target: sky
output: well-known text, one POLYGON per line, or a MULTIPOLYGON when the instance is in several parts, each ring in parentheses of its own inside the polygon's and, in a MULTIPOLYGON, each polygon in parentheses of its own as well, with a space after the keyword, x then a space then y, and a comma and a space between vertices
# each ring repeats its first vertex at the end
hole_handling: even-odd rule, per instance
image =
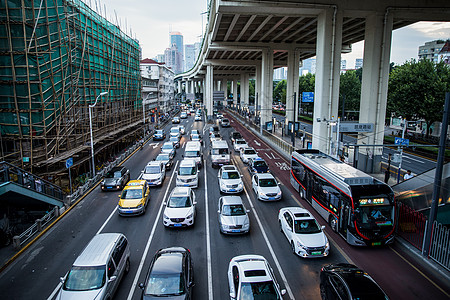
MULTIPOLYGON (((181 32, 184 37, 184 44, 192 44, 201 40, 202 30, 206 25, 206 14, 201 14, 207 11, 207 0, 134 0, 130 1, 116 0, 82 0, 98 12, 96 7, 102 7, 101 15, 116 23, 116 13, 121 29, 139 40, 142 50, 142 58, 153 58, 158 54, 163 54, 165 49, 169 47, 169 30, 181 32)), ((418 59, 418 47, 428 41, 450 38, 450 22, 445 23, 431 22, 420 22, 394 31, 392 36, 391 61, 398 65, 412 58, 418 59)), ((355 58, 363 58, 363 41, 352 45, 352 53, 341 55, 347 62, 347 68, 354 67, 355 58)))

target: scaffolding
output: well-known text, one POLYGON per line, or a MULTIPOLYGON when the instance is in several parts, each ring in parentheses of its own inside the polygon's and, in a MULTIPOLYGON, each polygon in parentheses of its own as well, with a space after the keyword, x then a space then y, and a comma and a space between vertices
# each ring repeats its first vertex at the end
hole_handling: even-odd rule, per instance
POLYGON ((38 174, 60 172, 64 170, 64 163, 67 158, 74 157, 75 164, 88 163, 90 147, 89 118, 88 105, 93 104, 97 96, 102 92, 108 91, 107 95, 102 97, 92 111, 93 132, 96 154, 142 128, 142 99, 141 95, 140 52, 138 41, 123 33, 118 26, 110 22, 92 10, 80 0, 0 0, 0 129, 1 159, 38 174))

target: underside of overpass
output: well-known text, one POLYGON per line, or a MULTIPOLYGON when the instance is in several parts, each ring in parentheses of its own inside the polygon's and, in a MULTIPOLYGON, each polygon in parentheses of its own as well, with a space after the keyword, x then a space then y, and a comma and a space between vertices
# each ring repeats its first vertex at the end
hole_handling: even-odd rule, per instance
POLYGON ((365 40, 363 79, 361 95, 360 123, 374 123, 375 132, 360 134, 359 138, 361 163, 359 167, 368 172, 376 172, 380 167, 381 147, 368 148, 363 145, 382 145, 383 138, 390 56, 392 31, 419 21, 450 21, 450 2, 441 0, 429 1, 355 1, 298 1, 293 0, 277 1, 272 0, 246 1, 211 0, 208 12, 208 21, 201 51, 194 67, 188 72, 178 75, 176 79, 187 82, 194 81, 198 84, 186 84, 187 89, 203 88, 208 119, 212 117, 213 107, 212 94, 218 87, 214 83, 219 79, 222 83, 220 89, 229 81, 233 81, 233 93, 236 93, 237 80, 241 85, 241 97, 240 106, 244 108, 249 105, 248 78, 255 78, 255 92, 260 109, 262 125, 271 120, 273 68, 288 67, 287 90, 287 105, 286 114, 288 121, 294 121, 294 113, 299 111, 298 96, 301 92, 298 85, 299 67, 304 59, 316 57, 316 79, 313 132, 313 147, 334 155, 336 150, 330 123, 338 119, 340 54, 351 52, 352 44, 365 40))

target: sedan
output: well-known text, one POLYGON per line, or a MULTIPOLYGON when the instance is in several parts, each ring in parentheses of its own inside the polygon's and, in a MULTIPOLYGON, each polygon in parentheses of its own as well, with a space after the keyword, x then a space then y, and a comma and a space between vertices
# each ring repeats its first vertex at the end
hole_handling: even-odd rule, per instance
POLYGON ((200 131, 196 129, 192 129, 191 132, 190 136, 192 137, 193 134, 197 134, 200 135, 200 131))
POLYGON ((256 173, 265 173, 269 172, 269 168, 267 164, 262 158, 258 157, 252 159, 249 159, 248 170, 252 175, 256 173))
POLYGON ((234 143, 233 142, 233 147, 236 152, 240 152, 240 151, 243 147, 244 149, 249 147, 247 143, 244 139, 236 139, 234 143))
POLYGON ((185 128, 185 126, 183 125, 179 125, 178 127, 181 135, 184 135, 186 131, 185 128))
POLYGON ((175 117, 172 119, 172 123, 175 124, 179 124, 180 122, 180 118, 179 117, 175 117))
POLYGON ((250 226, 248 214, 249 210, 246 210, 244 204, 243 206, 242 199, 238 196, 225 196, 220 198, 219 197, 218 210, 218 219, 220 231, 221 233, 230 234, 243 234, 249 232, 250 226))
POLYGON ((202 121, 202 119, 201 115, 197 115, 199 114, 195 115, 194 120, 195 121, 202 121))
POLYGON ((192 134, 191 137, 191 141, 196 141, 200 142, 201 145, 203 145, 203 141, 200 135, 198 134, 192 134))
POLYGON ((172 168, 173 162, 173 157, 166 153, 160 153, 155 159, 155 161, 160 161, 164 163, 166 170, 170 170, 172 168))
POLYGON ((153 140, 155 141, 164 140, 166 138, 166 134, 165 134, 164 130, 156 130, 153 136, 153 140))
POLYGON ((172 142, 175 148, 179 148, 180 146, 180 141, 177 137, 173 136, 172 135, 169 139, 170 142, 172 142))
POLYGON ((223 118, 221 121, 221 126, 224 127, 229 127, 230 125, 230 120, 226 118, 223 118))
POLYGON ((328 240, 323 230, 326 226, 320 226, 310 212, 305 209, 298 207, 288 207, 280 209, 278 216, 278 220, 281 232, 283 232, 287 239, 291 247, 292 252, 297 255, 304 258, 315 257, 321 257, 328 256, 330 247, 328 240))
POLYGON ((243 192, 243 183, 241 177, 243 176, 239 172, 235 166, 229 165, 231 166, 222 166, 218 174, 218 179, 220 191, 222 193, 234 194, 243 192))
POLYGON ((172 158, 175 156, 176 152, 176 150, 173 144, 173 142, 169 141, 164 143, 161 148, 161 153, 165 153, 169 154, 172 158))
POLYGON ((214 141, 222 140, 222 136, 218 133, 212 133, 210 136, 210 142, 212 143, 214 141))
POLYGON ((281 200, 282 196, 281 190, 277 182, 273 176, 269 173, 265 173, 261 174, 256 174, 252 176, 252 187, 255 193, 258 200, 267 201, 276 201, 281 200))
POLYGON ((194 278, 192 261, 190 252, 188 249, 181 247, 172 247, 158 250, 152 260, 145 281, 138 284, 142 291, 141 299, 165 299, 169 300, 176 299, 192 299, 192 289, 194 285, 194 278))
POLYGON ((240 151, 240 157, 242 161, 246 164, 248 164, 249 160, 249 159, 258 157, 258 154, 254 148, 248 147, 246 148, 241 148, 240 151))

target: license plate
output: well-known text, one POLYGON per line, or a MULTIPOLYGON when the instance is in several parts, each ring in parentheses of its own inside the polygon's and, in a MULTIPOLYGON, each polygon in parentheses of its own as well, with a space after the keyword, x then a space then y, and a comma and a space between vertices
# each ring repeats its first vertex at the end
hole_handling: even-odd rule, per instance
POLYGON ((374 242, 373 241, 372 246, 381 246, 381 242, 374 242))
POLYGON ((189 184, 185 184, 182 186, 189 186, 189 184))
POLYGON ((174 224, 174 227, 181 227, 183 225, 181 224, 174 224))
POLYGON ((113 187, 108 186, 107 189, 111 189, 113 187))
POLYGON ((319 252, 311 252, 311 255, 320 255, 323 253, 319 252))
POLYGON ((275 200, 275 197, 269 197, 269 200, 275 200))
POLYGON ((232 232, 236 233, 240 232, 240 230, 234 229, 230 231, 232 231, 232 232))
POLYGON ((133 211, 131 210, 126 210, 125 213, 133 213, 133 211))
POLYGON ((228 191, 233 192, 237 191, 235 190, 237 189, 231 189, 228 191))

